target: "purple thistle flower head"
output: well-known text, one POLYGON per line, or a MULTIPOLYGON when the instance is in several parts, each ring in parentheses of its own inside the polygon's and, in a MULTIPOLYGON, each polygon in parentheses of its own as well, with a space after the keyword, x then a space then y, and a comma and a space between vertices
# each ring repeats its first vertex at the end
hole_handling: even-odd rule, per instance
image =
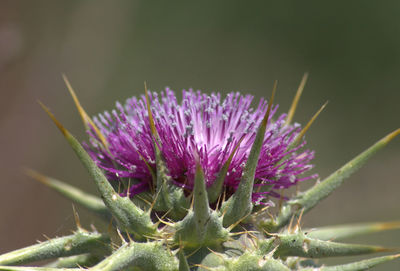
MULTIPOLYGON (((182 187, 188 195, 193 189, 197 160, 203 168, 207 187, 213 184, 221 168, 238 145, 237 149, 230 164, 224 183, 225 190, 228 197, 236 191, 245 165, 257 132, 268 106, 267 101, 261 99, 255 108, 250 107, 254 96, 230 92, 224 99, 219 93, 209 95, 198 91, 183 91, 183 101, 179 104, 173 91, 168 88, 159 94, 155 92, 149 94, 152 113, 158 139, 158 144, 172 181, 177 186, 182 187)), ((121 194, 133 196, 149 189, 155 184, 150 170, 156 171, 154 137, 151 130, 145 95, 140 98, 133 97, 127 100, 124 106, 118 103, 112 113, 106 112, 93 119, 108 144, 107 148, 102 145, 95 131, 89 130, 91 144, 87 148, 91 156, 106 173, 109 180, 116 180, 132 184, 121 194)), ((299 124, 286 125, 286 114, 275 117, 278 106, 273 106, 271 112, 255 174, 253 197, 255 203, 265 203, 266 195, 279 196, 277 190, 290 187, 299 182, 316 177, 316 175, 304 176, 302 175, 313 167, 310 163, 315 154, 310 150, 301 150, 305 144, 305 140, 295 145, 295 140, 301 129, 299 124)))

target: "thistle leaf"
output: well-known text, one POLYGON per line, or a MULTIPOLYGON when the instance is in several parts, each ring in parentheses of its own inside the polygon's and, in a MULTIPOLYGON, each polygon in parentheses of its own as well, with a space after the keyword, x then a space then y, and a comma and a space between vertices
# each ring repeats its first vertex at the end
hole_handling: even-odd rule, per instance
POLYGON ((112 271, 125 270, 126 267, 136 268, 138 270, 170 271, 178 271, 178 260, 165 249, 160 242, 142 243, 131 242, 122 245, 118 250, 98 264, 90 269, 93 271, 112 271))
POLYGON ((311 229, 305 229, 304 232, 308 232, 307 237, 323 240, 330 240, 334 239, 334 240, 357 236, 367 234, 389 230, 400 229, 400 221, 394 221, 396 222, 374 223, 364 223, 344 225, 330 226, 311 229))
POLYGON ((295 96, 292 102, 290 109, 289 109, 285 125, 290 125, 293 119, 297 106, 303 91, 308 78, 308 73, 305 73, 302 78, 301 82, 298 88, 295 96))
POLYGON ((98 215, 106 221, 108 222, 112 219, 111 215, 101 198, 94 196, 64 182, 58 180, 41 174, 33 170, 27 169, 26 174, 36 180, 49 187, 53 189, 68 199, 75 203, 77 203, 98 215))
POLYGON ((110 241, 109 237, 105 235, 97 233, 91 233, 80 230, 69 236, 62 237, 51 239, 47 241, 7 253, 0 256, 0 265, 19 265, 31 262, 80 254, 87 253, 97 254, 101 255, 108 254, 110 249, 109 245, 110 241))
POLYGON ((352 244, 346 244, 321 240, 310 238, 301 232, 294 234, 280 234, 275 237, 275 242, 279 244, 274 254, 275 257, 281 257, 295 256, 313 258, 315 258, 345 256, 349 256, 367 254, 379 252, 391 251, 393 249, 382 248, 384 247, 375 246, 352 244))
MULTIPOLYGON (((320 271, 360 271, 367 270, 375 266, 395 259, 400 258, 400 254, 396 254, 398 255, 394 255, 378 257, 364 260, 352 263, 342 265, 330 266, 323 266, 318 269, 320 271)), ((299 269, 302 271, 313 271, 316 269, 312 268, 307 268, 303 269, 299 269)))
POLYGON ((145 95, 146 103, 148 114, 149 122, 152 135, 156 137, 156 140, 158 140, 158 134, 155 125, 153 116, 151 110, 150 101, 148 93, 147 85, 145 81, 145 95))
POLYGON ((355 172, 371 158, 375 154, 384 147, 400 133, 400 129, 397 129, 377 142, 369 148, 354 158, 346 164, 322 181, 318 183, 311 188, 292 200, 288 201, 282 208, 278 216, 274 219, 268 219, 260 222, 260 226, 270 233, 275 232, 289 223, 290 219, 294 216, 299 216, 301 212, 307 212, 329 195, 343 183, 345 179, 355 172))
POLYGON ((157 231, 155 226, 152 222, 149 214, 138 207, 127 197, 122 197, 117 194, 102 172, 98 167, 75 137, 70 134, 54 116, 49 110, 49 109, 42 104, 41 105, 62 133, 76 154, 95 182, 105 204, 123 229, 129 232, 137 234, 139 239, 145 236, 153 236, 157 231))
POLYGON ((320 108, 312 117, 303 129, 302 129, 293 142, 291 146, 296 146, 301 140, 314 122, 317 118, 319 115, 324 109, 328 103, 329 102, 325 102, 320 108))
POLYGON ((252 202, 252 194, 253 190, 255 173, 264 139, 265 134, 277 86, 277 82, 275 81, 270 101, 269 101, 267 110, 262 121, 257 133, 245 166, 244 168, 242 177, 236 192, 224 205, 223 207, 225 214, 223 220, 223 225, 226 227, 236 223, 246 217, 252 210, 253 205, 252 202))

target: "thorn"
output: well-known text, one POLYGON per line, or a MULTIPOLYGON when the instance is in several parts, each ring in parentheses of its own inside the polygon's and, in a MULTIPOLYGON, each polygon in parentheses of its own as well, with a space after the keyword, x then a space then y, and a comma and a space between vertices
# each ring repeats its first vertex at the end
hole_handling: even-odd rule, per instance
POLYGON ((163 241, 164 239, 160 237, 153 236, 147 235, 143 235, 144 238, 145 236, 145 238, 157 241, 163 241))
POLYGON ((90 226, 93 232, 98 232, 97 228, 92 224, 90 224, 90 226))
MULTIPOLYGON (((259 193, 261 189, 261 185, 260 184, 257 188, 256 192, 259 193)), ((266 182, 262 181, 259 183, 262 184, 266 182)), ((255 179, 254 183, 255 181, 255 184, 258 179, 255 179)))
POLYGON ((120 194, 121 192, 121 182, 119 182, 118 185, 118 189, 117 193, 120 194))
POLYGON ((65 137, 69 136, 70 134, 63 126, 55 117, 54 114, 52 114, 49 108, 44 105, 41 101, 38 101, 38 102, 42 108, 49 116, 61 132, 65 137))
POLYGON ((183 246, 180 234, 179 236, 179 240, 178 245, 179 243, 179 250, 178 249, 177 254, 180 249, 181 251, 183 248, 183 246))
POLYGON ((269 233, 267 230, 263 229, 261 230, 268 236, 280 237, 279 236, 279 234, 275 233, 269 233))
POLYGON ((123 236, 122 235, 119 229, 117 228, 116 228, 118 236, 119 236, 121 241, 122 241, 123 244, 126 244, 127 243, 123 236))
POLYGON ((166 221, 161 218, 156 214, 158 213, 155 213, 156 216, 159 222, 160 222, 171 227, 174 227, 174 224, 166 221))
MULTIPOLYGON (((223 189, 221 204, 220 208, 221 207, 222 208, 223 206, 224 201, 225 203, 226 193, 226 189, 223 189)), ((228 209, 229 208, 224 208, 226 209, 222 210, 221 218, 223 218, 226 213, 228 209)))
POLYGON ((396 221, 394 222, 390 222, 380 223, 377 225, 377 229, 382 230, 388 230, 398 228, 400 227, 400 221, 396 221))
POLYGON ((113 223, 112 225, 113 218, 111 218, 110 220, 110 224, 109 222, 108 224, 107 230, 110 234, 114 228, 113 227, 113 223))
POLYGON ((280 196, 278 203, 279 214, 280 214, 283 206, 284 198, 284 193, 285 192, 281 191, 280 196))
POLYGON ((240 219, 236 222, 230 225, 227 229, 229 232, 233 229, 239 224, 247 218, 250 214, 250 213, 246 215, 240 219))
POLYGON ((270 208, 270 206, 266 206, 261 209, 253 213, 253 216, 257 216, 256 217, 260 215, 265 211, 270 208))
POLYGON ((252 243, 250 244, 254 247, 252 248, 258 248, 258 244, 257 242, 258 238, 252 233, 258 233, 258 231, 248 231, 247 229, 243 229, 245 230, 241 232, 241 233, 245 234, 247 239, 252 243))
POLYGON ((240 245, 242 247, 243 251, 250 251, 250 249, 247 243, 248 242, 241 242, 240 245))
POLYGON ((294 230, 292 230, 292 226, 295 215, 296 214, 292 215, 291 220, 290 218, 290 222, 288 226, 288 232, 290 233, 294 233, 294 230))
POLYGON ((386 136, 383 140, 386 144, 387 143, 389 142, 393 139, 398 135, 400 135, 400 128, 398 129, 386 136))
POLYGON ((189 209, 189 210, 193 210, 194 202, 194 198, 195 196, 192 192, 192 196, 191 203, 189 209))
POLYGON ((225 188, 222 194, 222 200, 221 207, 223 202, 224 203, 226 199, 226 190, 225 188))
POLYGON ((113 232, 114 227, 113 226, 113 218, 111 218, 109 223, 108 225, 107 232, 109 233, 110 237, 113 232))
POLYGON ((165 245, 171 257, 172 255, 173 257, 173 254, 169 245, 168 244, 167 239, 163 239, 165 240, 165 245))
MULTIPOLYGON (((152 202, 148 211, 149 215, 151 213, 157 201, 159 195, 161 191, 161 188, 155 195, 153 202, 152 202)), ((170 211, 169 209, 168 213, 170 211)))
POLYGON ((267 127, 268 122, 270 113, 274 99, 277 87, 277 85, 278 81, 276 80, 275 79, 272 92, 269 102, 268 100, 268 105, 266 113, 262 121, 261 126, 265 125, 267 127))
POLYGON ((170 256, 174 256, 173 252, 172 251, 169 243, 168 242, 168 237, 169 236, 165 235, 163 237, 162 235, 163 241, 164 243, 170 255, 170 256))
POLYGON ((220 206, 220 202, 222 197, 222 195, 220 194, 217 200, 217 201, 216 205, 215 210, 219 210, 220 206))
POLYGON ((275 217, 267 210, 266 212, 269 218, 273 221, 275 220, 275 217))
POLYGON ((304 208, 302 208, 302 209, 297 220, 296 227, 295 225, 294 232, 295 232, 300 229, 300 225, 302 217, 304 212, 304 208))
POLYGON ((145 91, 145 95, 147 106, 149 120, 151 132, 153 136, 156 136, 157 133, 155 125, 153 116, 151 111, 150 102, 147 86, 146 82, 144 82, 145 91))
POLYGON ((139 195, 135 195, 135 197, 141 200, 150 206, 151 206, 152 203, 144 198, 138 194, 139 195))
POLYGON ((257 249, 259 248, 258 241, 257 243, 258 238, 254 235, 250 233, 249 234, 250 238, 249 239, 251 242, 254 248, 257 249))
POLYGON ((293 146, 297 145, 304 136, 307 131, 318 116, 326 106, 328 103, 328 101, 321 106, 321 107, 313 116, 310 120, 298 135, 293 142, 293 146))
POLYGON ((104 136, 85 111, 81 105, 78 99, 76 94, 71 85, 65 74, 62 74, 63 79, 72 97, 80 115, 84 124, 85 127, 88 131, 90 128, 94 128, 93 129, 100 140, 100 141, 104 147, 108 150, 108 143, 105 137, 104 136), (88 126, 90 125, 91 127, 88 126))
POLYGON ((66 86, 73 100, 84 125, 86 129, 89 129, 88 124, 89 120, 87 119, 89 118, 87 114, 81 105, 78 98, 69 81, 65 74, 62 74, 63 79, 66 86))
MULTIPOLYGON (((180 207, 187 212, 191 211, 190 206, 188 207, 190 208, 186 208, 182 206, 180 207)), ((192 198, 192 194, 190 194, 188 198, 190 198, 191 201, 192 198)))
POLYGON ((376 252, 392 252, 397 251, 400 249, 396 247, 393 248, 379 247, 376 249, 376 252))
POLYGON ((303 90, 308 78, 308 73, 305 73, 303 76, 299 86, 298 87, 296 94, 292 102, 290 109, 289 109, 285 125, 290 125, 293 119, 298 103, 302 94, 303 90))
POLYGON ((75 223, 77 227, 78 230, 81 231, 86 231, 81 225, 79 216, 74 205, 72 204, 73 213, 75 221, 75 223))
POLYGON ((252 233, 258 233, 258 231, 246 231, 248 235, 256 240, 258 240, 257 236, 256 236, 252 233))
POLYGON ((222 213, 221 216, 222 220, 223 219, 228 210, 228 208, 225 208, 222 213))
POLYGON ((127 236, 130 243, 134 242, 133 241, 128 231, 129 230, 125 230, 127 236))
POLYGON ((35 180, 47 186, 48 186, 49 183, 48 178, 47 176, 43 175, 38 172, 33 170, 34 169, 26 168, 21 169, 23 170, 24 174, 25 174, 35 180))
POLYGON ((120 246, 119 244, 113 243, 111 245, 113 250, 117 250, 120 246))
POLYGON ((208 250, 215 255, 219 257, 223 260, 225 260, 222 253, 219 253, 215 251, 208 247, 207 248, 208 250))
POLYGON ((199 250, 202 248, 200 247, 197 248, 185 257, 189 258, 193 255, 199 250))
POLYGON ((267 255, 268 259, 270 257, 274 257, 273 256, 278 248, 279 248, 279 245, 275 246, 267 255))
POLYGON ((249 238, 250 241, 252 246, 253 246, 253 248, 257 250, 258 248, 259 250, 259 246, 256 240, 253 239, 255 238, 249 238))
POLYGON ((174 223, 175 222, 170 219, 165 217, 172 211, 172 208, 170 209, 161 216, 161 219, 165 219, 164 218, 168 219, 170 223, 174 223))
MULTIPOLYGON (((243 234, 248 234, 250 235, 250 233, 257 233, 257 231, 251 231, 245 230, 245 231, 230 233, 230 236, 242 235, 243 234)), ((250 236, 255 237, 256 236, 252 235, 250 236)))
POLYGON ((127 197, 130 198, 130 187, 131 179, 129 178, 128 182, 127 193, 127 197))
POLYGON ((233 158, 245 137, 246 136, 242 136, 239 140, 236 145, 232 151, 232 152, 228 158, 227 162, 226 162, 228 165, 228 167, 231 163, 233 158))

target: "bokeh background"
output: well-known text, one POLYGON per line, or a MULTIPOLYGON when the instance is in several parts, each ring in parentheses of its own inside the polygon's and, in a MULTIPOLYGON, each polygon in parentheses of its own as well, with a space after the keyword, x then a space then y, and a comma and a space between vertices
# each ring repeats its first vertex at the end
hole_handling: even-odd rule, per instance
MULTIPOLYGON (((0 5, 0 144, 1 148, 0 229, 0 253, 46 239, 43 234, 52 237, 69 233, 74 225, 71 203, 23 174, 21 167, 30 167, 96 193, 89 177, 60 134, 35 101, 40 100, 49 106, 66 127, 82 141, 86 138, 81 122, 61 77, 61 72, 66 74, 77 92, 82 104, 91 115, 112 109, 116 100, 123 101, 128 97, 142 93, 144 80, 153 91, 169 86, 176 90, 192 87, 206 91, 239 91, 253 93, 256 97, 269 96, 275 78, 279 81, 277 97, 281 113, 286 111, 304 72, 309 72, 310 76, 294 120, 305 123, 324 102, 329 100, 329 104, 307 135, 310 148, 316 149, 315 170, 323 178, 383 136, 400 126, 400 1, 136 1, 11 1, 1 0, 0 5)), ((355 222, 400 220, 400 140, 396 139, 332 195, 303 219, 303 226, 314 226, 355 222)), ((349 241, 400 247, 400 231, 393 231, 349 241)), ((83 225, 88 227, 97 220, 78 206, 83 225)), ((384 265, 374 270, 400 270, 400 261, 384 265)))

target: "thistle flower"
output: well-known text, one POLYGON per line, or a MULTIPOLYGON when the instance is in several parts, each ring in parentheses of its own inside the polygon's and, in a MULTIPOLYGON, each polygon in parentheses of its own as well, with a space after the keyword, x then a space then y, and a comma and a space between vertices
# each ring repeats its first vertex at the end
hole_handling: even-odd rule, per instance
POLYGON ((314 115, 304 128, 290 124, 307 77, 307 73, 303 78, 288 114, 277 115, 278 106, 272 106, 276 83, 269 102, 260 100, 256 109, 251 108, 252 96, 230 93, 223 100, 220 94, 207 95, 199 91, 183 91, 183 100, 179 104, 174 93, 169 88, 159 94, 146 92, 145 97, 128 99, 125 105, 117 104, 117 109, 100 115, 94 121, 85 113, 68 81, 64 78, 90 136, 90 143, 84 147, 56 118, 45 105, 41 105, 59 129, 93 180, 101 197, 95 196, 61 181, 30 170, 29 175, 102 218, 109 224, 109 233, 114 229, 121 239, 115 239, 116 234, 90 232, 82 228, 79 218, 74 208, 77 230, 71 235, 52 239, 38 244, 0 255, 0 270, 30 271, 35 270, 97 270, 106 271, 129 270, 184 271, 216 270, 220 271, 311 270, 331 270, 348 271, 365 270, 382 263, 400 258, 400 254, 372 258, 343 265, 328 266, 315 262, 314 258, 361 255, 393 250, 377 246, 342 243, 339 239, 387 230, 400 229, 400 222, 352 224, 309 229, 301 229, 302 217, 337 188, 370 158, 400 134, 398 129, 384 137, 327 177, 290 200, 284 202, 276 214, 269 212, 269 206, 255 206, 259 204, 269 205, 268 196, 278 196, 278 191, 315 176, 302 175, 311 169, 312 151, 301 149, 306 145, 303 136, 325 105, 314 115), (55 258, 47 267, 22 267, 18 265, 55 258), (125 191, 121 194, 112 183, 124 185, 125 191))
MULTIPOLYGON (((253 96, 231 92, 223 99, 220 93, 207 94, 190 89, 182 92, 182 102, 178 103, 177 98, 171 89, 167 88, 159 94, 155 92, 149 94, 150 107, 156 133, 152 133, 145 95, 140 98, 132 97, 122 106, 118 101, 112 113, 106 112, 94 118, 94 122, 106 140, 107 147, 102 144, 97 132, 89 128, 91 146, 86 148, 99 167, 105 170, 109 180, 120 180, 132 185, 121 194, 133 196, 154 186, 151 171, 156 168, 154 138, 167 166, 168 174, 175 185, 183 188, 189 194, 193 189, 196 167, 196 160, 198 160, 204 172, 207 188, 215 182, 219 172, 232 153, 233 156, 223 183, 228 197, 235 192, 242 176, 243 169, 256 136, 257 130, 267 110, 267 100, 261 99, 256 108, 251 107, 253 96)), ((303 174, 312 168, 310 162, 314 156, 314 152, 300 149, 307 143, 298 139, 301 129, 299 124, 286 125, 287 115, 282 113, 274 120, 278 106, 272 106, 259 159, 255 173, 255 181, 252 198, 255 203, 268 204, 266 195, 279 197, 277 190, 287 188, 299 182, 316 177, 316 175, 304 176, 303 174)))

